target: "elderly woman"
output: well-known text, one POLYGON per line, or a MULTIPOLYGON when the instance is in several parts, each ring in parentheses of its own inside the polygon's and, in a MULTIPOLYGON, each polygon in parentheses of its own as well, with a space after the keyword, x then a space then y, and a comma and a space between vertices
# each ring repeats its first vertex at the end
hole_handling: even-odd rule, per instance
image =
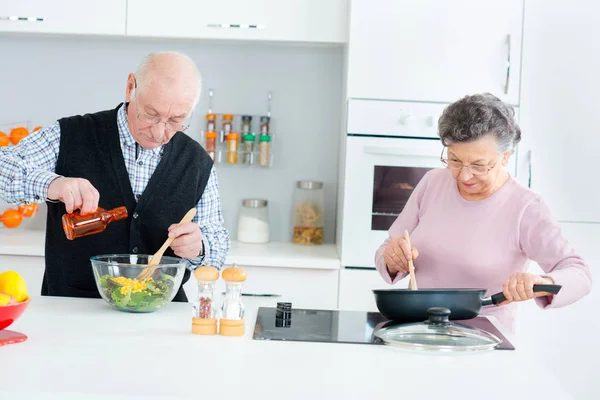
POLYGON ((514 330, 515 302, 536 298, 536 302, 543 308, 556 308, 571 304, 591 291, 591 276, 589 268, 569 244, 547 206, 538 195, 522 185, 504 169, 521 137, 521 132, 514 119, 514 110, 489 93, 466 97, 448 106, 439 120, 439 135, 445 148, 441 160, 446 167, 429 171, 418 184, 402 212, 389 229, 389 236, 376 252, 375 259, 378 271, 387 283, 394 284, 408 274, 408 258, 413 257, 416 278, 419 288, 487 288, 489 294, 502 291, 508 300, 499 307, 484 307, 481 314, 494 315, 509 329, 514 330), (533 284, 562 284, 562 290, 556 295, 532 292, 533 284), (526 272, 528 259, 536 261, 546 273, 540 276, 526 272), (405 228, 410 234, 412 250, 403 237, 405 228))

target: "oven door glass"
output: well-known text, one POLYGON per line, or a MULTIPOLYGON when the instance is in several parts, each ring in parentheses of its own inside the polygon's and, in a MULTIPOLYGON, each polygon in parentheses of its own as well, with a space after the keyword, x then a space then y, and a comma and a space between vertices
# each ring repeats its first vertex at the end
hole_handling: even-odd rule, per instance
POLYGON ((375 268, 374 260, 375 252, 388 235, 387 231, 401 212, 414 189, 427 171, 434 168, 443 168, 440 158, 443 146, 439 140, 348 136, 347 140, 342 213, 341 261, 343 266, 375 268))
POLYGON ((371 230, 387 231, 403 209, 416 186, 422 178, 432 168, 412 167, 400 167, 380 165, 374 165, 374 173, 371 230))

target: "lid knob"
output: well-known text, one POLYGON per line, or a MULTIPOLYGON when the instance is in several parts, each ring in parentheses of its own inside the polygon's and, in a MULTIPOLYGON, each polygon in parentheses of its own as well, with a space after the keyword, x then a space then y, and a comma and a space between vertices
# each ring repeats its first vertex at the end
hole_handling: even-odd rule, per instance
POLYGON ((428 320, 424 323, 430 324, 434 324, 441 325, 449 323, 449 317, 451 312, 448 308, 440 307, 431 307, 426 310, 429 315, 428 320))

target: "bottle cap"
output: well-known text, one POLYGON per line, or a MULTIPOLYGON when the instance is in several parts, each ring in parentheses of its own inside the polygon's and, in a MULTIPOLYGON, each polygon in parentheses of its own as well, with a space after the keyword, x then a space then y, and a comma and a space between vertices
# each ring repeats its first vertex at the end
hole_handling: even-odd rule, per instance
POLYGON ((224 120, 230 121, 233 120, 233 115, 231 114, 224 114, 222 118, 224 120))
POLYGON ((206 138, 215 138, 216 140, 217 136, 217 133, 215 132, 206 132, 206 138))
POLYGON ((208 114, 206 114, 206 119, 209 121, 215 121, 216 119, 216 114, 210 113, 208 114))
POLYGON ((217 280, 219 276, 219 272, 216 268, 208 266, 203 266, 196 268, 194 271, 194 276, 197 280, 202 281, 215 281, 217 280))
POLYGON ((124 206, 113 209, 113 210, 110 211, 114 219, 115 220, 119 220, 126 219, 128 216, 127 208, 124 206))
POLYGON ((238 140, 239 136, 236 132, 230 132, 227 136, 227 140, 238 140))
POLYGON ((270 135, 266 135, 263 134, 262 136, 261 134, 259 138, 260 142, 270 142, 271 140, 271 139, 270 135))
POLYGON ((254 142, 255 140, 255 135, 251 133, 248 133, 244 135, 243 138, 244 141, 250 141, 254 142))
POLYGON ((261 116, 260 118, 260 122, 265 123, 263 122, 268 122, 270 121, 270 117, 266 116, 261 116))
POLYGON ((243 115, 242 117, 242 121, 246 122, 250 122, 252 120, 252 116, 247 115, 243 115))
POLYGON ((244 269, 236 267, 234 263, 233 267, 228 268, 222 273, 222 277, 225 281, 230 282, 242 282, 246 280, 246 273, 244 269))

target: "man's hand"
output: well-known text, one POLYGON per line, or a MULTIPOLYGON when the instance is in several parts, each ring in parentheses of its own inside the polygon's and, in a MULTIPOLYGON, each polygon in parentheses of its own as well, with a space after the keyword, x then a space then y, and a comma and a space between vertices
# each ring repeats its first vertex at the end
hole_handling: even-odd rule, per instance
POLYGON ((82 215, 96 211, 99 200, 99 193, 93 185, 88 180, 80 178, 73 178, 59 177, 51 182, 48 188, 48 199, 53 200, 58 200, 64 203, 68 214, 79 208, 82 215))
POLYGON ((202 235, 199 227, 196 223, 190 222, 182 225, 176 224, 171 225, 168 230, 169 232, 169 237, 174 237, 174 239, 170 246, 176 255, 183 258, 192 259, 200 255, 203 248, 202 235))

